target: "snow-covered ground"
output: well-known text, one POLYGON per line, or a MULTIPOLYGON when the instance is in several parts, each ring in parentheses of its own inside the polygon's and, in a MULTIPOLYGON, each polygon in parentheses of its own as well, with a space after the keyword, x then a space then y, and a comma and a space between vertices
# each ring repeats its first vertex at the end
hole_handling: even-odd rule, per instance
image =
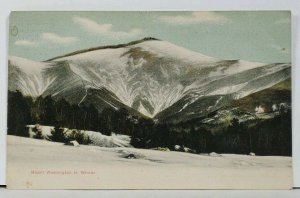
POLYGON ((201 155, 177 152, 140 149, 121 147, 110 148, 95 146, 84 146, 74 147, 48 141, 12 136, 8 136, 8 151, 7 180, 8 188, 34 188, 45 189, 49 188, 64 189, 182 189, 287 189, 292 187, 292 157, 268 156, 252 156, 228 154, 223 154, 220 156, 201 155), (134 154, 137 158, 132 160, 125 157, 129 154, 134 154))

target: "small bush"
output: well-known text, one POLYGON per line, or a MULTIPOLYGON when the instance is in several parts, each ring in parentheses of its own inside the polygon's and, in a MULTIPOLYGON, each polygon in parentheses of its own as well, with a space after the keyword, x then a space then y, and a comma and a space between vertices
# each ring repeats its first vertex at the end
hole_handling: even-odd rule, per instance
POLYGON ((76 129, 73 129, 71 133, 68 136, 69 141, 71 141, 75 140, 80 144, 88 145, 88 144, 92 143, 92 142, 89 137, 89 136, 80 131, 76 129))
POLYGON ((51 136, 47 137, 52 141, 57 142, 67 143, 68 142, 68 138, 67 138, 63 128, 58 126, 55 126, 54 130, 51 131, 51 136))

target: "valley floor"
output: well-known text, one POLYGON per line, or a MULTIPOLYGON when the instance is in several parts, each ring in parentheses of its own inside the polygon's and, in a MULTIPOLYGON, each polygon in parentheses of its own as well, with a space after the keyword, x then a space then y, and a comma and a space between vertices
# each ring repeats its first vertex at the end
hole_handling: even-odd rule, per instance
POLYGON ((13 136, 8 136, 7 177, 8 188, 35 189, 47 189, 51 188, 60 189, 237 189, 288 189, 292 187, 292 157, 270 156, 252 156, 229 154, 223 154, 220 156, 211 156, 204 154, 199 155, 179 152, 153 150, 130 148, 107 148, 96 146, 87 146, 81 145, 78 147, 68 146, 58 143, 13 136), (134 159, 126 159, 127 154, 133 154, 138 158, 134 159))

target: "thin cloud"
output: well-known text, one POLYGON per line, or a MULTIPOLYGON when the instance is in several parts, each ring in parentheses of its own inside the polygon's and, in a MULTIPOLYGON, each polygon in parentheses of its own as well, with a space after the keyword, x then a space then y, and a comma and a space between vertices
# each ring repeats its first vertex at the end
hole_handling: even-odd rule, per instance
POLYGON ((131 29, 131 30, 127 32, 123 31, 114 31, 113 29, 113 25, 111 24, 100 24, 90 19, 82 17, 73 17, 73 22, 76 24, 80 25, 81 28, 91 33, 105 36, 110 37, 130 37, 138 35, 142 33, 142 30, 137 28, 131 29))
POLYGON ((229 20, 225 17, 215 12, 207 12, 201 11, 203 12, 193 12, 189 14, 172 16, 168 15, 163 16, 159 17, 159 20, 163 22, 175 25, 185 25, 201 23, 223 23, 228 21, 229 20))
POLYGON ((36 42, 34 42, 29 40, 23 39, 25 40, 18 40, 13 43, 18 46, 33 47, 37 46, 36 42))
POLYGON ((47 33, 43 33, 41 34, 41 38, 43 41, 59 44, 71 44, 78 41, 77 37, 63 37, 58 35, 54 33, 45 32, 47 33))

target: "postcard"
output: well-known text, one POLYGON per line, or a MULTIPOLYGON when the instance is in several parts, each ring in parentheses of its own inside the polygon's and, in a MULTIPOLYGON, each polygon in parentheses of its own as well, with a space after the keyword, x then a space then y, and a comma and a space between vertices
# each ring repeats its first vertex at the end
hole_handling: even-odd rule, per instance
POLYGON ((291 189, 293 185, 292 158, 291 99, 291 13, 287 11, 224 11, 174 12, 134 11, 128 12, 92 11, 59 11, 15 11, 10 14, 9 29, 7 143, 7 187, 11 189, 291 189))

